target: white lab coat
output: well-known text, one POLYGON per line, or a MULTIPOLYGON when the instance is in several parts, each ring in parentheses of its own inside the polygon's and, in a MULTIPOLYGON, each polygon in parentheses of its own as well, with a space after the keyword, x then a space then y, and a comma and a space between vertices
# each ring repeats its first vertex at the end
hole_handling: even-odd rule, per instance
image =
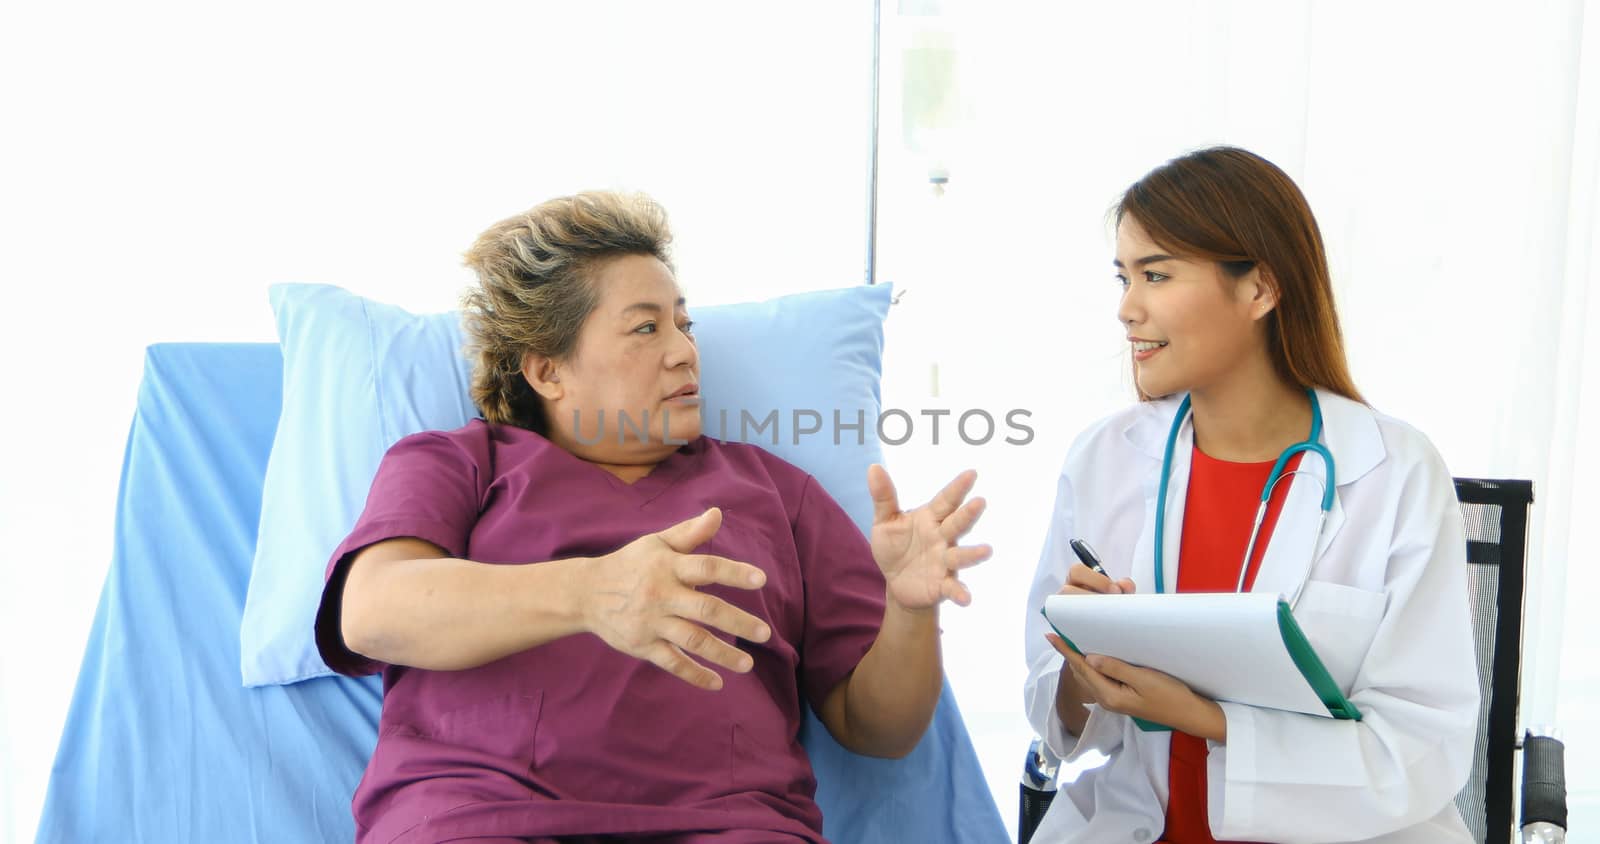
MULTIPOLYGON (((1294 616, 1345 693, 1364 715, 1359 723, 1222 702, 1227 724, 1227 745, 1210 744, 1207 773, 1210 828, 1217 839, 1259 842, 1469 842, 1471 838, 1453 803, 1471 768, 1479 698, 1467 593, 1463 524, 1450 473, 1422 433, 1356 402, 1319 390, 1326 444, 1334 455, 1337 493, 1294 616)), ((1081 738, 1067 735, 1053 707, 1062 660, 1044 638, 1043 600, 1060 589, 1075 558, 1067 542, 1080 537, 1096 548, 1113 578, 1131 577, 1141 593, 1152 591, 1154 518, 1163 450, 1178 403, 1177 399, 1138 404, 1097 423, 1075 440, 1061 473, 1052 523, 1027 604, 1025 704, 1031 723, 1058 755, 1072 761, 1093 748, 1110 759, 1062 788, 1036 834, 1035 842, 1152 842, 1164 829, 1170 733, 1140 731, 1129 718, 1092 707, 1081 738)), ((1324 462, 1307 453, 1292 484, 1252 590, 1292 595, 1304 575, 1319 514, 1324 462)), ((1174 592, 1193 438, 1192 421, 1184 423, 1175 449, 1167 502, 1165 592, 1174 592)))

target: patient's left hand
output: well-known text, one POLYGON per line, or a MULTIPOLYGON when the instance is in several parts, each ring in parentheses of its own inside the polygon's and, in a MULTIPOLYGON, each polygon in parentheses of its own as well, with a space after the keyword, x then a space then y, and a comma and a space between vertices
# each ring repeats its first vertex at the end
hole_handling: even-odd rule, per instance
POLYGON ((892 481, 883 467, 875 464, 868 470, 868 486, 875 508, 871 539, 872 554, 886 578, 888 599, 906 610, 934 609, 945 597, 964 607, 971 602, 971 594, 958 577, 958 572, 989 558, 993 550, 987 545, 959 546, 955 543, 971 529, 983 512, 985 501, 980 497, 966 500, 975 482, 976 472, 969 470, 957 476, 927 504, 909 512, 901 512, 892 481))

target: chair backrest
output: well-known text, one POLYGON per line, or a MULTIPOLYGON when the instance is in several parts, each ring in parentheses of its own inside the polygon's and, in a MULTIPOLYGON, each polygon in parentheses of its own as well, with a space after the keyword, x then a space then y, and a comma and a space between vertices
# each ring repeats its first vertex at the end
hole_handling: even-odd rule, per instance
POLYGON ((1470 779, 1457 798, 1457 805, 1477 841, 1505 842, 1513 832, 1513 768, 1517 733, 1525 569, 1528 519, 1533 496, 1532 481, 1456 478, 1455 483, 1465 522, 1471 612, 1482 706, 1480 712, 1474 759, 1470 779))

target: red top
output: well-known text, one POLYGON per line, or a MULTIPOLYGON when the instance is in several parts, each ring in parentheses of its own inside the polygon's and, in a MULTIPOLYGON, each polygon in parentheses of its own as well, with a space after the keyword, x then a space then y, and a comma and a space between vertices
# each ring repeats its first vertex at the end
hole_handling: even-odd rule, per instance
MULTIPOLYGON (((1177 592, 1234 592, 1262 489, 1275 462, 1233 463, 1208 457, 1196 447, 1193 451, 1180 547, 1177 592)), ((1162 842, 1169 844, 1213 843, 1207 813, 1207 740, 1174 730, 1170 750, 1169 796, 1162 842)), ((1245 589, 1252 585, 1290 484, 1286 479, 1275 488, 1251 560, 1245 589)), ((1284 468, 1285 477, 1299 465, 1299 453, 1284 468)))

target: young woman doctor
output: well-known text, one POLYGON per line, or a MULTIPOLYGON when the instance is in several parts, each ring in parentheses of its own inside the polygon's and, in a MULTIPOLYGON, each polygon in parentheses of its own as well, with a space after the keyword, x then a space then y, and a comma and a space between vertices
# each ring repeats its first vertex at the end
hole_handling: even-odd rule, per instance
POLYGON ((1242 149, 1220 147, 1185 155, 1154 170, 1127 190, 1117 209, 1116 273, 1123 292, 1117 318, 1127 327, 1140 402, 1093 425, 1076 439, 1062 469, 1050 530, 1029 598, 1025 699, 1030 720, 1054 751, 1069 761, 1093 749, 1110 758, 1064 787, 1035 834, 1037 842, 1466 842, 1471 839, 1453 803, 1469 772, 1479 700, 1468 608, 1463 527, 1450 473, 1423 434, 1364 405, 1348 373, 1321 236, 1302 193, 1276 165, 1242 149), (1237 588, 1299 597, 1293 614, 1362 720, 1340 720, 1208 700, 1170 676, 1101 655, 1076 656, 1047 629, 1039 610, 1050 593, 1232 591, 1237 588), (1098 551, 1109 578, 1077 562, 1068 546, 1080 538, 1098 551), (1269 476, 1275 481, 1259 530, 1253 531, 1269 476), (1172 726, 1172 731, 1144 731, 1135 717, 1172 726))

